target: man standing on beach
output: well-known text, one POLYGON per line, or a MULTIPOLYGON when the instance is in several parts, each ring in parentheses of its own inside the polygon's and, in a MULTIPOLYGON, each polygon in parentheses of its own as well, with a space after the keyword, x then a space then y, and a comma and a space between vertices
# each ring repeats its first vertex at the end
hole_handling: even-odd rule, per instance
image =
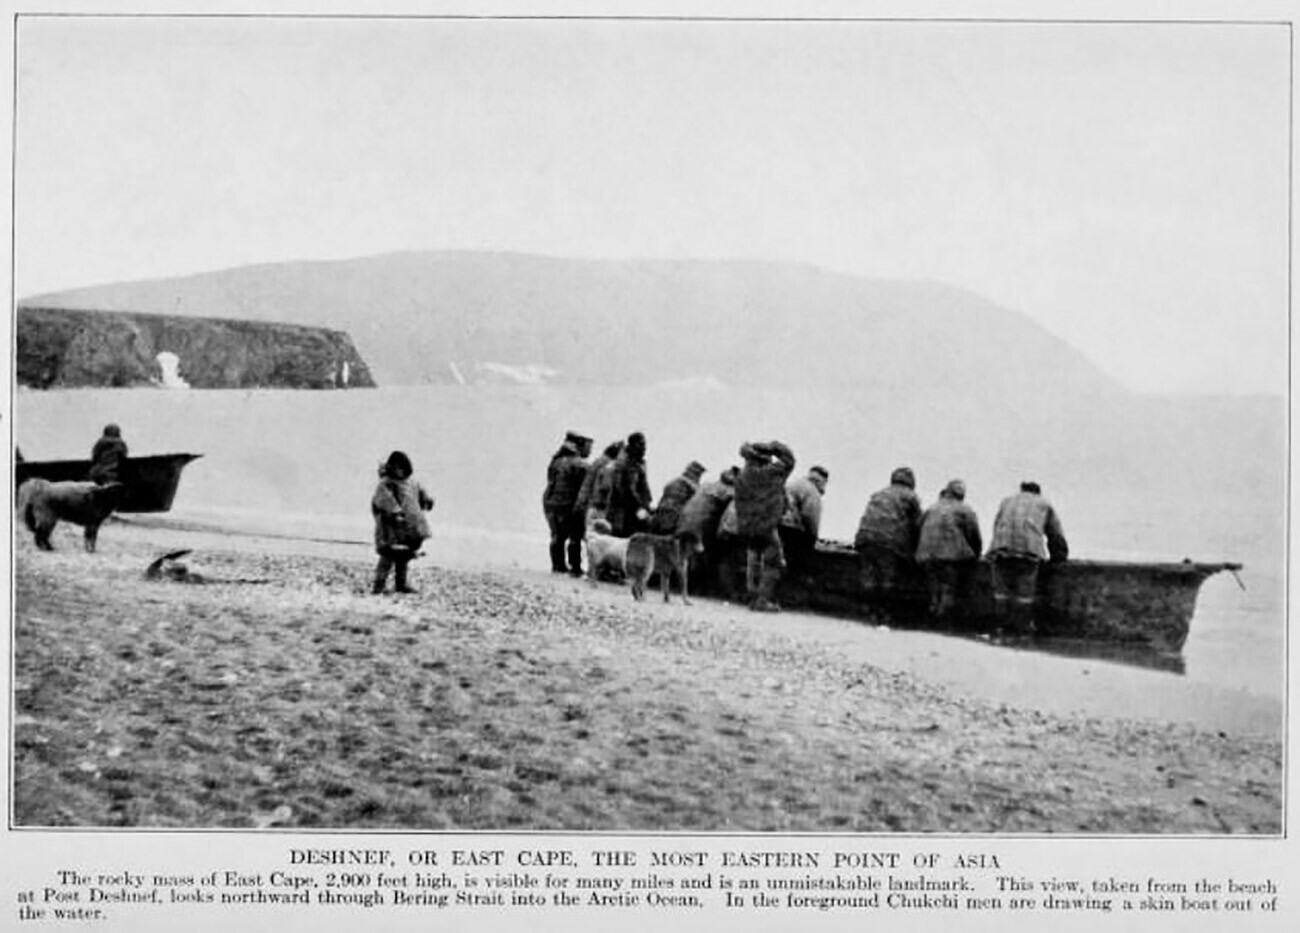
POLYGON ((622 450, 625 441, 619 440, 608 445, 599 456, 592 461, 581 486, 574 508, 584 527, 588 529, 594 520, 605 518, 605 510, 608 504, 608 482, 602 483, 602 479, 622 450))
POLYGON ((648 482, 646 464, 647 442, 644 434, 640 432, 630 434, 622 450, 609 469, 609 491, 606 517, 616 537, 628 537, 645 529, 652 503, 652 496, 648 482))
POLYGON ((122 469, 128 455, 128 448, 121 436, 121 429, 117 424, 111 423, 104 427, 102 435, 93 446, 91 454, 92 463, 89 472, 89 480, 99 485, 122 481, 122 469))
POLYGON ((574 577, 582 576, 582 543, 585 533, 585 519, 574 509, 588 472, 587 457, 591 450, 593 440, 570 430, 548 465, 547 480, 543 495, 543 509, 549 527, 551 569, 553 573, 568 573, 574 577))
POLYGON ((738 535, 746 545, 746 596, 752 611, 777 612, 781 608, 775 600, 775 591, 785 563, 778 527, 786 506, 785 483, 795 467, 795 456, 790 448, 782 442, 773 440, 765 443, 744 443, 739 450, 744 464, 736 480, 734 502, 736 511, 738 535))
POLYGON ((1059 519, 1052 505, 1042 494, 1038 482, 1028 481, 1021 483, 1019 492, 1003 500, 996 516, 988 556, 990 560, 995 612, 998 618, 1014 630, 1024 634, 1030 634, 1036 629, 1033 616, 1039 569, 1041 562, 1059 563, 1068 560, 1068 545, 1059 519))
POLYGON ((371 501, 371 508, 375 521, 375 546, 379 557, 372 586, 372 594, 383 594, 390 569, 395 572, 395 590, 399 593, 416 593, 408 584, 407 569, 409 562, 418 555, 421 544, 430 536, 430 528, 424 513, 434 508, 434 499, 413 476, 413 466, 409 456, 402 451, 393 451, 379 469, 379 481, 371 501))

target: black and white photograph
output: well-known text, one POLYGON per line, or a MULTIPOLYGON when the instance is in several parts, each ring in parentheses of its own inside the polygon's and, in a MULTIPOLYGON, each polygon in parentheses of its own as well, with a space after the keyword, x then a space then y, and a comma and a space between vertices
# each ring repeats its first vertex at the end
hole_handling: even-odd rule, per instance
POLYGON ((11 371, 5 420, 12 452, 9 829, 21 838, 94 829, 103 845, 144 831, 273 839, 284 833, 743 834, 749 847, 794 837, 1119 838, 1285 837, 1293 28, 1255 3, 1232 15, 1106 19, 880 15, 867 6, 730 5, 716 14, 492 12, 16 12, 13 23, 11 371))

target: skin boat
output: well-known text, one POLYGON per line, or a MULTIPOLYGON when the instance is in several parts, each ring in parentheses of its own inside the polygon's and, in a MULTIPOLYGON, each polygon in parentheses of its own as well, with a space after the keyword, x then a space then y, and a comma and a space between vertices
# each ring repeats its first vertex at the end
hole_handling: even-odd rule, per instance
MULTIPOLYGON (((1036 638, 1132 647, 1168 655, 1179 653, 1187 639, 1201 583, 1220 571, 1239 572, 1240 563, 1161 562, 1153 563, 1072 559, 1061 564, 1044 564, 1040 570, 1034 614, 1036 638)), ((940 626, 927 612, 928 597, 923 574, 914 568, 887 597, 867 592, 862 583, 860 556, 848 545, 822 541, 803 576, 787 574, 776 592, 781 605, 841 616, 887 622, 899 627, 946 630, 974 634, 997 634, 1004 623, 995 610, 989 562, 976 561, 955 615, 940 626)), ((724 553, 718 573, 700 581, 699 593, 735 598, 744 589, 744 551, 724 553)))
MULTIPOLYGON (((122 482, 127 486, 127 494, 117 511, 134 513, 151 512, 166 512, 171 508, 179 483, 182 470, 188 464, 203 455, 188 453, 172 453, 127 458, 123 466, 122 482)), ((14 464, 16 486, 20 486, 26 479, 37 477, 53 482, 87 480, 91 464, 88 460, 36 461, 22 460, 14 464)))

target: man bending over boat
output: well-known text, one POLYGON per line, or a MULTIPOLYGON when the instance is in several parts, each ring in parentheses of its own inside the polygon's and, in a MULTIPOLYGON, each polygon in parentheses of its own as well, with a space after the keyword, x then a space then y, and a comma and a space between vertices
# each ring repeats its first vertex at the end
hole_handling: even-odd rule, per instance
POLYGON ((910 467, 896 468, 891 474, 889 486, 872 494, 861 518, 853 546, 860 555, 861 579, 864 592, 875 601, 888 603, 900 600, 908 577, 914 573, 914 557, 918 542, 922 512, 920 501, 915 492, 915 476, 910 467))
MULTIPOLYGON (((722 472, 717 480, 703 484, 682 509, 678 532, 679 536, 688 536, 698 543, 691 567, 692 574, 704 579, 713 579, 724 565, 719 536, 722 518, 734 501, 735 483, 740 468, 730 466, 722 472)), ((731 594, 729 587, 723 591, 731 594)), ((734 520, 734 507, 731 513, 734 520)))
POLYGON ((786 560, 792 573, 806 580, 812 569, 813 557, 819 535, 822 510, 822 502, 830 474, 824 466, 814 465, 804 477, 790 480, 786 486, 787 505, 779 529, 786 560))
POLYGON ((1044 560, 1057 564, 1068 560, 1068 546, 1060 520, 1052 505, 1043 495, 1037 482, 1027 481, 1021 483, 1019 492, 1003 500, 996 515, 988 556, 990 561, 995 614, 1005 627, 1027 634, 1034 632, 1034 608, 1039 567, 1044 560))
POLYGON ((976 513, 965 501, 966 487, 961 479, 953 479, 941 490, 938 500, 923 513, 916 557, 925 574, 929 599, 929 612, 935 619, 947 623, 967 595, 970 574, 982 551, 982 540, 976 513))

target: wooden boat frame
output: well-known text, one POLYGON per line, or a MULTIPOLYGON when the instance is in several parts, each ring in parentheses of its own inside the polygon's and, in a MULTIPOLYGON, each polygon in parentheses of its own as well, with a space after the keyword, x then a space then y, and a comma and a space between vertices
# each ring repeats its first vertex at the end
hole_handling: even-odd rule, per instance
MULTIPOLYGON (((1240 563, 1160 562, 1074 560, 1040 567, 1033 617, 1038 637, 1145 647, 1160 652, 1179 653, 1187 640, 1201 583, 1218 572, 1242 570, 1240 563)), ((867 591, 862 582, 862 557, 851 547, 835 542, 821 541, 804 575, 786 573, 777 591, 778 600, 785 606, 851 618, 863 618, 909 628, 954 630, 969 633, 997 633, 1004 623, 995 610, 989 561, 982 559, 973 564, 956 613, 941 626, 927 612, 928 597, 923 572, 915 564, 888 596, 867 591)), ((744 549, 723 550, 717 572, 703 575, 693 586, 700 594, 735 598, 744 591, 744 549)))

